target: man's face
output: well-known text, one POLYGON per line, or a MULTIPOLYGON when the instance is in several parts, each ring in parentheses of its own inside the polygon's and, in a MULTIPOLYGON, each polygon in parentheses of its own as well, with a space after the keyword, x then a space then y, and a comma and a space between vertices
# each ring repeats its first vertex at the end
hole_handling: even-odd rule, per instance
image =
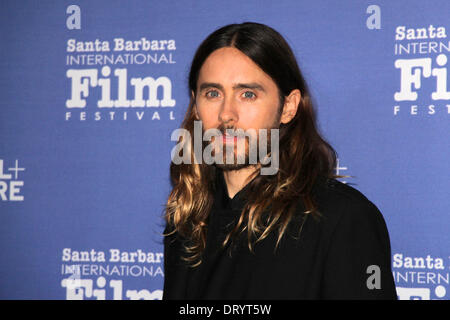
MULTIPOLYGON (((196 113, 203 126, 203 130, 218 129, 225 133, 225 129, 241 129, 245 131, 249 129, 259 130, 264 129, 279 128, 280 118, 279 112, 280 104, 278 87, 270 77, 248 57, 238 50, 231 47, 215 50, 206 60, 200 70, 197 86, 196 103, 196 113)), ((229 138, 225 135, 221 137, 224 146, 231 143, 236 144, 236 140, 229 138)), ((224 165, 222 169, 238 169, 243 166, 232 165, 228 166, 224 165)), ((248 145, 246 145, 246 152, 248 152, 248 145)))

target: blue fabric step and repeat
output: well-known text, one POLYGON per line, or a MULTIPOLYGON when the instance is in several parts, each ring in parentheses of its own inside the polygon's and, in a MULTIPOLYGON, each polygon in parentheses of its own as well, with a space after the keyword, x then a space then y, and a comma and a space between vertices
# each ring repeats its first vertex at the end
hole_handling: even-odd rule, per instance
POLYGON ((321 130, 340 155, 336 173, 352 176, 341 180, 358 189, 379 207, 386 220, 392 242, 392 270, 400 299, 449 299, 450 236, 449 229, 450 150, 449 127, 450 103, 449 64, 450 2, 413 0, 341 1, 104 1, 1 1, 0 9, 0 299, 161 299, 164 277, 162 235, 164 203, 170 190, 169 172, 172 131, 179 127, 188 103, 187 75, 195 49, 210 32, 225 24, 252 21, 268 24, 284 35, 293 49, 313 94, 321 130), (146 84, 152 89, 148 93, 142 89, 146 84))

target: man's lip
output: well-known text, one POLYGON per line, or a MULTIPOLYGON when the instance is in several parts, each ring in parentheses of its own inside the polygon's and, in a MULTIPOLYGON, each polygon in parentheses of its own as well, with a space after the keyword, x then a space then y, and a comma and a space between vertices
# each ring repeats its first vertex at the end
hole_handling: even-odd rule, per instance
POLYGON ((244 138, 237 135, 232 135, 224 134, 223 133, 222 138, 223 143, 233 143, 235 144, 242 139, 244 138))

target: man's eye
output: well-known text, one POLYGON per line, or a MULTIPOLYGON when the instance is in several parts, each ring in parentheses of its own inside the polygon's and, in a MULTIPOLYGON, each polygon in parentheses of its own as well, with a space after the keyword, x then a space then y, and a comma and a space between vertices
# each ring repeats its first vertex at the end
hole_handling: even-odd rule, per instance
POLYGON ((211 98, 215 98, 219 97, 219 92, 215 90, 211 90, 213 91, 209 91, 206 93, 206 97, 211 98))
POLYGON ((248 99, 252 99, 256 98, 256 96, 253 92, 249 91, 247 91, 243 93, 242 96, 243 98, 248 99))

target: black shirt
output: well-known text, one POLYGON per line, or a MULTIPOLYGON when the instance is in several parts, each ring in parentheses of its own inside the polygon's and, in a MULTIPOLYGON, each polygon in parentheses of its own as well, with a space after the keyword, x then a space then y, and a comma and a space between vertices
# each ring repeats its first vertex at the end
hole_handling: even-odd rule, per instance
POLYGON ((203 254, 202 263, 197 267, 190 267, 181 258, 185 253, 182 247, 183 240, 175 234, 164 239, 164 259, 165 275, 163 299, 396 299, 397 297, 390 266, 390 243, 385 221, 376 206, 357 190, 334 179, 330 179, 316 186, 314 193, 321 215, 319 220, 304 214, 304 208, 300 200, 297 212, 276 250, 277 231, 271 232, 267 238, 255 244, 253 252, 249 250, 246 230, 236 241, 234 245, 222 246, 222 242, 239 217, 245 201, 245 192, 249 189, 250 182, 231 199, 229 198, 222 171, 218 170, 214 203, 209 216, 206 247, 203 254))

